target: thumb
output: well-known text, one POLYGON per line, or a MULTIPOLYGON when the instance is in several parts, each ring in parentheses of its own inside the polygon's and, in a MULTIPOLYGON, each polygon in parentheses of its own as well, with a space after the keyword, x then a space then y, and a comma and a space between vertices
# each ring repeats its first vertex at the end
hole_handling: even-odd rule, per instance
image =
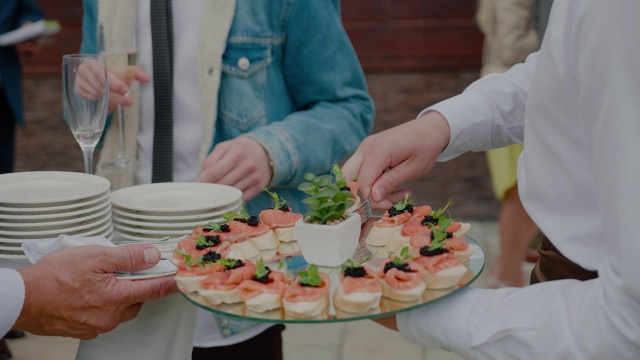
POLYGON ((156 247, 147 245, 128 245, 126 246, 111 248, 110 247, 107 255, 101 258, 106 261, 103 268, 106 272, 132 272, 144 270, 151 268, 157 264, 161 257, 160 251, 156 247))

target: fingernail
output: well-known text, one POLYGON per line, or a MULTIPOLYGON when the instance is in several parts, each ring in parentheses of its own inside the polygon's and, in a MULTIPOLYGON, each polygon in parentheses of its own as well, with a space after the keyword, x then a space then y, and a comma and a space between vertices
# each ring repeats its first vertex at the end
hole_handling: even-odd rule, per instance
POLYGON ((154 248, 148 248, 144 250, 144 258, 146 263, 149 264, 156 264, 160 259, 160 254, 158 250, 154 248))
POLYGON ((374 201, 381 201, 386 195, 384 189, 380 187, 373 189, 373 197, 374 201))

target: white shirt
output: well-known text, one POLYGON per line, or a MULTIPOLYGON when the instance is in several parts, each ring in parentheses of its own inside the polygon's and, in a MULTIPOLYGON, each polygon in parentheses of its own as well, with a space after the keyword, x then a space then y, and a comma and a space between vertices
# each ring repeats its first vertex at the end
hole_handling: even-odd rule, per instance
POLYGON ((503 75, 491 75, 479 80, 458 96, 433 107, 447 118, 451 125, 451 142, 440 158, 444 160, 468 150, 481 150, 524 140, 525 148, 518 168, 518 182, 523 205, 541 229, 564 255, 587 269, 598 271, 599 278, 589 281, 566 280, 543 283, 520 289, 469 289, 436 304, 398 315, 398 325, 404 337, 423 346, 449 348, 467 359, 640 359, 640 235, 637 229, 640 213, 640 43, 639 1, 631 0, 565 0, 555 2, 541 51, 503 75))
MULTIPOLYGON (((198 68, 198 46, 200 26, 200 16, 203 0, 172 1, 174 61, 173 88, 173 139, 174 143, 173 162, 173 178, 175 182, 195 182, 199 171, 198 162, 201 143, 192 139, 201 139, 202 120, 198 68)), ((154 97, 153 80, 149 83, 142 84, 140 92, 141 104, 141 121, 137 140, 138 144, 138 160, 141 166, 137 173, 136 184, 147 184, 151 182, 154 122, 154 97)), ((194 346, 201 347, 225 346, 241 342, 253 337, 272 325, 261 324, 224 339, 218 328, 212 313, 198 309, 194 346)), ((139 49, 138 62, 153 79, 153 69, 150 12, 150 0, 140 0, 138 4, 138 43, 139 49)))
POLYGON ((0 337, 7 333, 12 327, 20 314, 25 298, 25 286, 21 276, 16 270, 5 268, 0 268, 0 337))

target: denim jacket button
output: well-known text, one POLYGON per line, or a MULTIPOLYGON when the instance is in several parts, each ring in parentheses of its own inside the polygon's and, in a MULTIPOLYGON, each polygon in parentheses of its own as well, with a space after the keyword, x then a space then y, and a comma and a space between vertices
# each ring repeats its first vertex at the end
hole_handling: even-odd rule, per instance
POLYGON ((242 57, 238 60, 237 65, 240 70, 248 70, 250 66, 250 62, 248 58, 244 57, 242 57))

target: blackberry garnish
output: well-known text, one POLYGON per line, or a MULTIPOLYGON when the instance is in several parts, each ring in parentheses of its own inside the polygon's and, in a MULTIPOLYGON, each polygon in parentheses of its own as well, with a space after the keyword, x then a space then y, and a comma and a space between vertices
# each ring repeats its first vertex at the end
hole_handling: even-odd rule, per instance
POLYGON ((288 212, 290 211, 290 207, 288 205, 284 204, 282 205, 277 209, 283 211, 288 212))
POLYGON ((430 256, 434 256, 446 253, 448 253, 448 251, 445 247, 440 247, 435 249, 431 249, 431 247, 427 246, 424 246, 419 249, 420 255, 429 257, 430 256))
POLYGON ((431 215, 426 215, 421 222, 421 225, 426 226, 436 225, 438 223, 438 219, 435 218, 431 215))
POLYGON ((220 231, 223 232, 229 232, 231 231, 229 226, 227 225, 229 224, 223 224, 221 225, 220 226, 220 231))
POLYGON ((399 270, 400 271, 407 272, 411 272, 411 270, 409 266, 409 264, 405 263, 400 264, 396 264, 391 261, 388 261, 384 266, 384 273, 386 274, 390 269, 395 268, 399 270))
POLYGON ((208 251, 203 257, 203 261, 206 262, 214 262, 220 259, 221 257, 221 255, 213 251, 208 251))
POLYGON ((248 225, 254 227, 259 225, 259 221, 257 217, 255 216, 250 216, 246 221, 248 225))
POLYGON ((392 206, 392 207, 388 209, 389 217, 393 217, 400 214, 402 212, 397 210, 396 209, 396 208, 392 206))
POLYGON ((253 275, 252 279, 261 283, 266 284, 268 283, 268 276, 271 272, 271 270, 269 267, 265 267, 266 272, 265 272, 263 276, 259 277, 258 277, 255 275, 253 275))
POLYGON ((348 190, 346 191, 351 191, 351 188, 348 186, 344 186, 340 188, 339 191, 348 190))
POLYGON ((343 273, 345 277, 346 276, 355 277, 355 278, 366 277, 367 274, 365 269, 363 268, 365 267, 346 267, 343 273))
POLYGON ((237 259, 234 264, 230 265, 225 265, 225 270, 231 270, 242 267, 245 265, 242 261, 242 260, 237 259))
POLYGON ((413 206, 412 204, 408 204, 408 206, 407 204, 404 210, 406 212, 413 213, 414 209, 413 210, 413 206))
POLYGON ((221 240, 219 235, 204 235, 207 242, 213 244, 212 246, 219 245, 221 244, 221 240))

